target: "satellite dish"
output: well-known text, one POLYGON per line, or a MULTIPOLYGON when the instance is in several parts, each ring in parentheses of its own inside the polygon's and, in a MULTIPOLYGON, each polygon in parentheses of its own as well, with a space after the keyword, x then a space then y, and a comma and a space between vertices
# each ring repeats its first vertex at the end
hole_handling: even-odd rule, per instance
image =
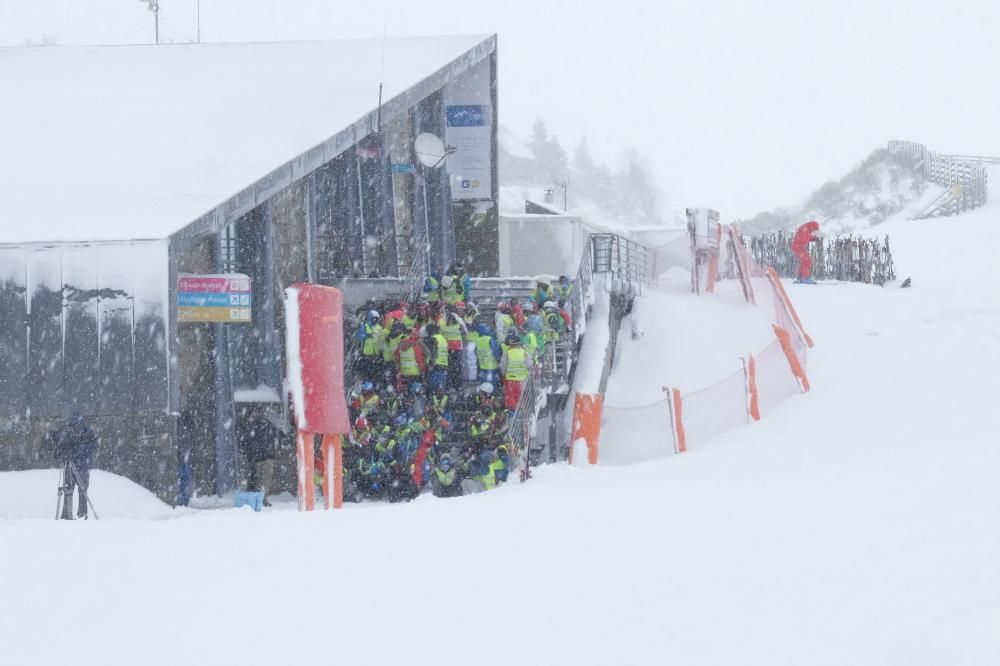
POLYGON ((414 149, 418 160, 424 167, 435 168, 441 165, 446 157, 449 153, 443 141, 437 136, 431 133, 422 133, 415 138, 414 145, 414 149))

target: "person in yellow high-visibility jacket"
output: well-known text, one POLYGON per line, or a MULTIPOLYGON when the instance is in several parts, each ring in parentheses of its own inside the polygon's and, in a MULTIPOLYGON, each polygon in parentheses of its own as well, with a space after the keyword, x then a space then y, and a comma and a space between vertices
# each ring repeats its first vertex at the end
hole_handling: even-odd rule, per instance
POLYGON ((439 327, 435 324, 428 324, 425 328, 426 338, 427 356, 429 368, 428 381, 429 389, 433 391, 446 385, 449 365, 448 342, 444 335, 439 331, 439 327))
POLYGON ((522 335, 521 342, 524 349, 532 360, 538 360, 541 356, 544 350, 544 342, 541 336, 533 330, 528 330, 522 335))
POLYGON ((453 390, 461 389, 462 374, 463 342, 467 336, 468 330, 465 322, 458 312, 460 302, 454 305, 446 306, 445 311, 440 317, 437 322, 440 332, 447 341, 448 367, 448 387, 453 390))
POLYGON ((442 276, 440 283, 440 297, 446 304, 453 305, 463 300, 464 295, 463 291, 463 287, 459 276, 451 274, 442 276))
POLYGON ((479 373, 478 380, 482 383, 490 382, 495 383, 498 378, 499 361, 501 354, 501 349, 489 326, 483 323, 479 323, 476 328, 477 335, 476 340, 476 354, 479 373))
POLYGON ((508 347, 500 359, 500 369, 504 382, 504 401, 506 409, 515 409, 519 401, 524 383, 529 376, 534 360, 524 348, 518 335, 512 330, 506 341, 508 347))
POLYGON ((565 332, 567 328, 566 322, 556 304, 551 301, 545 303, 543 314, 544 332, 544 338, 546 343, 555 343, 559 341, 562 332, 565 332))
POLYGON ((377 311, 372 310, 367 313, 366 319, 359 325, 356 335, 360 348, 357 369, 360 376, 364 380, 376 382, 381 380, 382 358, 382 345, 383 329, 379 322, 381 318, 377 311))
POLYGON ((389 331, 383 336, 382 352, 382 356, 386 374, 390 377, 395 361, 395 353, 400 344, 410 333, 406 326, 400 321, 395 321, 389 331))
POLYGON ((427 368, 424 358, 423 348, 417 333, 413 333, 399 344, 395 353, 396 366, 398 370, 398 376, 397 380, 398 390, 402 391, 404 387, 408 387, 413 384, 421 382, 427 368))

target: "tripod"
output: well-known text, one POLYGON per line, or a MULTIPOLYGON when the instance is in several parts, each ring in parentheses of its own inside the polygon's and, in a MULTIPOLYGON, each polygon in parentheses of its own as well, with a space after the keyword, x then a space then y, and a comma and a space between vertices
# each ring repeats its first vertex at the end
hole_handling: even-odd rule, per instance
POLYGON ((75 481, 76 485, 85 499, 91 513, 93 513, 95 520, 100 519, 90 498, 89 488, 83 484, 77 468, 72 461, 67 460, 60 471, 60 476, 59 485, 57 489, 57 506, 55 516, 56 521, 60 519, 61 509, 65 509, 65 503, 69 503, 70 510, 72 507, 72 498, 73 486, 70 480, 75 481), (67 478, 67 470, 70 476, 67 478))

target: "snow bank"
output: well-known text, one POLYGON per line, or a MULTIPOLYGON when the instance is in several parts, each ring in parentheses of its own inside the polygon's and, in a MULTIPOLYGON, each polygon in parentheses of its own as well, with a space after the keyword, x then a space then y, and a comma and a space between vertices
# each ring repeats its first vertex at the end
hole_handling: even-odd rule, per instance
POLYGON ((583 338, 574 381, 574 392, 589 393, 598 393, 605 360, 605 354, 610 338, 610 309, 609 294, 599 285, 594 291, 595 296, 592 308, 590 320, 586 323, 587 333, 583 338))
POLYGON ((632 406, 646 404, 662 398, 662 387, 668 385, 687 391, 694 391, 713 384, 742 367, 739 359, 762 349, 774 340, 770 313, 746 303, 737 281, 722 281, 715 294, 698 296, 690 293, 690 278, 686 273, 684 279, 666 280, 660 289, 649 289, 637 301, 642 317, 644 335, 638 340, 626 335, 619 336, 620 354, 608 384, 606 403, 619 406, 632 406))
MULTIPOLYGON (((0 519, 54 519, 60 475, 60 469, 48 469, 11 472, 0 472, 0 519)), ((100 519, 132 518, 137 519, 164 518, 179 515, 173 509, 144 488, 124 477, 100 470, 91 470, 91 500, 100 519)), ((77 500, 74 494, 74 508, 77 500)))

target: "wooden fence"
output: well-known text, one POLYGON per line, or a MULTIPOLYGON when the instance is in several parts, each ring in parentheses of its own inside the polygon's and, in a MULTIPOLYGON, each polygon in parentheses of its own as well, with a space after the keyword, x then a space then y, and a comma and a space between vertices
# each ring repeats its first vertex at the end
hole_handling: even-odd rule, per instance
MULTIPOLYGON (((837 280, 881 285, 897 279, 887 236, 881 239, 847 235, 830 238, 809 245, 813 263, 812 276, 819 280, 837 280)), ((799 261, 790 250, 790 236, 782 232, 742 238, 744 245, 748 248, 755 263, 763 267, 774 267, 781 277, 793 278, 797 276, 799 261)), ((735 277, 735 267, 723 267, 724 276, 731 272, 735 277)))

